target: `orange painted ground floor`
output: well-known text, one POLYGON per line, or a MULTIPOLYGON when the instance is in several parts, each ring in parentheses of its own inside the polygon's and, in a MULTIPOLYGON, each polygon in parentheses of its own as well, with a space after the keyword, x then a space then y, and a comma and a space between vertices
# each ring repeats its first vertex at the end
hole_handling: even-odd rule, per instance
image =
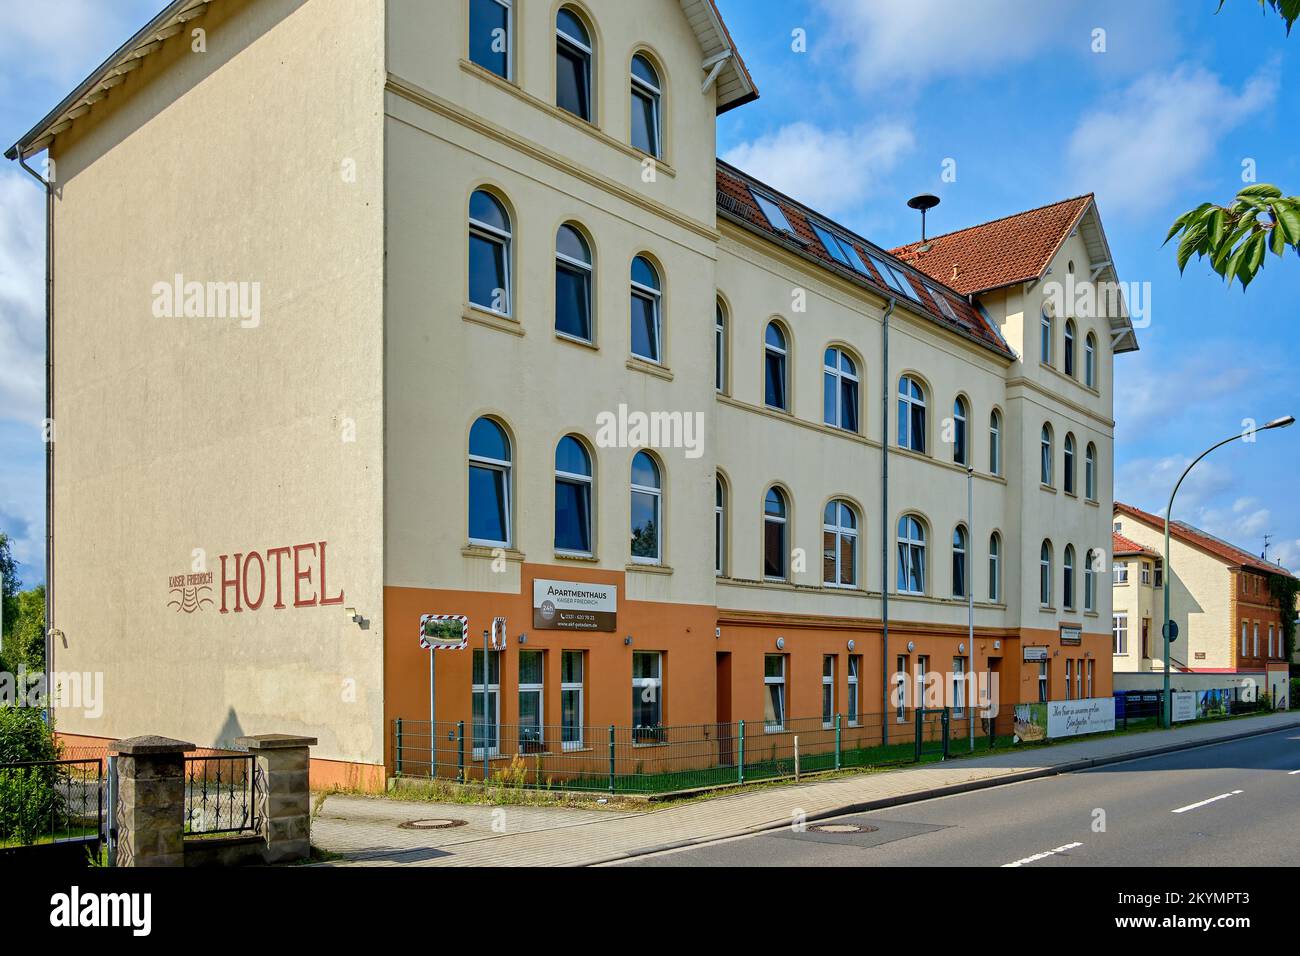
POLYGON ((1066 627, 1059 631, 977 628, 972 641, 966 628, 891 621, 886 649, 880 621, 732 611, 703 605, 673 605, 625 600, 623 574, 525 564, 518 594, 385 588, 385 667, 386 770, 417 774, 453 764, 472 766, 487 754, 494 773, 518 754, 559 754, 643 744, 737 734, 740 721, 770 744, 776 731, 816 734, 838 726, 899 744, 913 738, 915 706, 952 708, 951 734, 965 736, 967 705, 990 699, 1009 723, 1015 703, 1111 696, 1111 635, 1066 627), (618 588, 617 612, 610 630, 556 630, 535 617, 534 579, 554 579, 562 574, 567 582, 618 588), (428 651, 419 644, 423 615, 464 616, 468 640, 465 649, 428 651), (494 635, 493 620, 502 618, 505 627, 494 635))

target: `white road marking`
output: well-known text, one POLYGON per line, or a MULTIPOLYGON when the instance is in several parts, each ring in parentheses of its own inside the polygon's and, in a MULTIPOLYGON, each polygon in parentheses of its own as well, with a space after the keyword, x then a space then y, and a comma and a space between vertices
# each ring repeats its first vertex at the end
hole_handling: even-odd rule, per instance
POLYGON ((1221 794, 1205 800, 1178 808, 1171 811, 1173 813, 1182 813, 1202 807, 1244 792, 1241 790, 1235 790, 1228 793, 1221 794))
POLYGON ((1300 769, 1292 771, 1290 773, 1289 771, 1288 775, 1300 775, 1300 769))
POLYGON ((1026 858, 1002 865, 1002 868, 1014 868, 1019 867, 1025 864, 1032 863, 1075 848, 1084 845, 1080 842, 1073 842, 1026 858))

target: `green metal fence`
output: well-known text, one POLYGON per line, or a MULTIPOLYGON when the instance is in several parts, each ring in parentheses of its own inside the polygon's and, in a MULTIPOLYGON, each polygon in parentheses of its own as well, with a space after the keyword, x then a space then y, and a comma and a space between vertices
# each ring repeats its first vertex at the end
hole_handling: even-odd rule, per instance
MULTIPOLYGON (((393 724, 395 771, 399 777, 438 778, 461 782, 487 781, 518 787, 614 793, 658 794, 733 785, 841 769, 896 766, 966 751, 969 723, 945 711, 911 709, 889 714, 786 719, 781 725, 745 721, 657 727, 493 725, 396 719, 393 724)), ((991 720, 975 718, 976 749, 985 750, 1009 741, 1013 717, 1008 713, 991 720)))

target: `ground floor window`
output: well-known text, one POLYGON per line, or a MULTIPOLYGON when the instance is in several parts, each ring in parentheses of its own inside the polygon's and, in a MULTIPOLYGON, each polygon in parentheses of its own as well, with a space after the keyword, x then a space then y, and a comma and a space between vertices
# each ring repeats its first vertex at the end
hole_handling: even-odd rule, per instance
POLYGON ((484 663, 484 651, 475 649, 473 653, 472 728, 472 742, 474 757, 482 757, 485 752, 490 756, 500 754, 500 651, 487 651, 486 681, 484 663))
POLYGON ((899 655, 896 660, 895 692, 896 700, 896 720, 901 723, 905 721, 907 668, 907 658, 903 655, 899 655))
POLYGON ((919 655, 917 659, 916 680, 916 696, 915 707, 925 709, 930 703, 927 699, 926 687, 928 667, 928 655, 919 655))
POLYGON ((632 704, 634 739, 643 740, 649 735, 657 734, 663 723, 663 699, 662 652, 633 652, 632 704))
POLYGON ((1075 696, 1080 699, 1084 699, 1083 688, 1083 681, 1084 661, 1081 659, 1076 660, 1075 673, 1075 696))
POLYGON ((1087 697, 1091 699, 1094 695, 1094 661, 1090 659, 1086 661, 1086 681, 1087 697))
POLYGON ((1039 690, 1039 703, 1047 703, 1049 699, 1048 686, 1048 661, 1040 661, 1039 666, 1038 684, 1039 690))
POLYGON ((544 673, 543 652, 536 650, 524 650, 519 652, 519 672, 518 687, 519 719, 518 738, 520 754, 545 751, 543 702, 544 696, 544 673))
POLYGON ((561 735, 563 750, 578 750, 583 748, 584 706, 584 656, 582 651, 564 651, 562 655, 561 668, 561 735))
POLYGON ((786 707, 786 659, 784 655, 765 655, 765 688, 764 715, 765 731, 771 732, 784 730, 786 707))
POLYGON ((965 657, 954 657, 952 664, 953 696, 952 700, 953 716, 957 718, 963 718, 965 714, 966 683, 965 678, 965 657))
POLYGON ((834 724, 835 672, 836 655, 824 655, 823 661, 822 684, 822 722, 824 728, 830 728, 834 724))
POLYGON ((860 655, 851 655, 848 660, 848 713, 850 726, 858 726, 861 708, 859 679, 861 671, 861 663, 862 659, 860 655))
POLYGON ((1065 680, 1066 700, 1073 699, 1073 659, 1065 659, 1065 680))

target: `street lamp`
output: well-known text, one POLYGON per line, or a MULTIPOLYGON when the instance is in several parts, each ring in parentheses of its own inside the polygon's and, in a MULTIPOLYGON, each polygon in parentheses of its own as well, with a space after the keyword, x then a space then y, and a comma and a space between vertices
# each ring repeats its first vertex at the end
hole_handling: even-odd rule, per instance
MULTIPOLYGON (((1253 435, 1254 430, 1236 434, 1215 444, 1203 452, 1187 466, 1175 485, 1165 511, 1164 538, 1164 564, 1163 597, 1164 619, 1162 629, 1164 641, 1162 725, 1167 728, 1172 725, 1170 686, 1170 650, 1172 623, 1170 616, 1170 594, 1173 577, 1170 561, 1170 523, 1174 499, 1183 481, 1194 466, 1216 449, 1242 438, 1249 434, 1253 435)), ((1289 415, 1272 420, 1255 430, 1262 431, 1287 427, 1294 423, 1295 417, 1289 415)))

